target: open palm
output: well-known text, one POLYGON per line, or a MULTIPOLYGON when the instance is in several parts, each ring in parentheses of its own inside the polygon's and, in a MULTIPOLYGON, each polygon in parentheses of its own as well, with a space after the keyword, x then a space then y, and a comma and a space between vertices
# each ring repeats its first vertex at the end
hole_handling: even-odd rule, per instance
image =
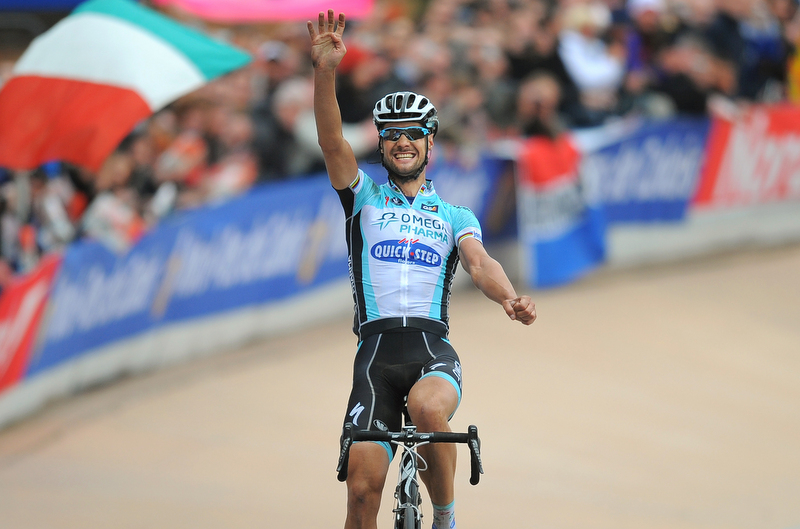
POLYGON ((312 44, 311 57, 315 67, 324 68, 336 68, 346 53, 346 48, 343 41, 342 36, 345 26, 345 15, 341 12, 338 17, 338 25, 334 15, 333 10, 328 10, 327 17, 327 22, 324 13, 319 14, 317 27, 315 30, 313 22, 309 21, 307 25, 312 44))

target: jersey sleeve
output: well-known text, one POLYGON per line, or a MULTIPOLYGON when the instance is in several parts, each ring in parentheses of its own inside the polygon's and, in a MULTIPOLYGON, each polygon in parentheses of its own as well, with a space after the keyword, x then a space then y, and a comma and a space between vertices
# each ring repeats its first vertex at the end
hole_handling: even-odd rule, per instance
POLYGON ((359 168, 356 178, 347 188, 337 191, 346 215, 348 218, 358 212, 368 202, 370 198, 376 195, 380 195, 380 187, 365 173, 359 168))
POLYGON ((465 238, 473 237, 482 243, 482 232, 480 224, 477 218, 469 208, 454 205, 452 213, 453 216, 452 221, 453 231, 455 236, 456 244, 459 245, 465 238))

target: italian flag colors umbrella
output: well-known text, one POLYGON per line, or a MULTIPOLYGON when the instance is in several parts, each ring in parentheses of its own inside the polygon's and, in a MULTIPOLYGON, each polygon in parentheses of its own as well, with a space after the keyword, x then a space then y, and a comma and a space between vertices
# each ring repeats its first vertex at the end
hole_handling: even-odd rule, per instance
POLYGON ((209 38, 131 0, 91 0, 80 5, 67 17, 34 40, 15 65, 12 76, 0 91, 0 166, 15 169, 31 169, 49 161, 60 160, 96 170, 137 123, 174 100, 200 87, 212 79, 248 64, 252 58, 245 52, 209 38))

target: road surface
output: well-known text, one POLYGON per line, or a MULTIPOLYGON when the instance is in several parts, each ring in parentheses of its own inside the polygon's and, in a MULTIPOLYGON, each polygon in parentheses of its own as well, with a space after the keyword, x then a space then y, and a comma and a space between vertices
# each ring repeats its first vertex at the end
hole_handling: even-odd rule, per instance
MULTIPOLYGON (((471 288, 454 293, 451 338, 464 363, 464 397, 452 427, 480 426, 486 473, 478 487, 469 486, 467 449, 461 446, 457 488, 457 517, 459 529, 545 528, 562 529, 787 529, 800 527, 800 246, 733 254, 680 264, 598 273, 565 288, 534 293, 540 318, 531 328, 509 321, 499 308, 471 288)), ((343 526, 345 487, 334 479, 339 430, 347 398, 355 340, 347 317, 297 335, 278 337, 154 373, 122 380, 58 403, 0 433, 0 527, 16 529, 119 528, 339 528, 343 526)), ((396 475, 392 466, 379 527, 389 528, 390 492, 396 475)), ((425 498, 426 528, 430 524, 429 504, 425 498)))

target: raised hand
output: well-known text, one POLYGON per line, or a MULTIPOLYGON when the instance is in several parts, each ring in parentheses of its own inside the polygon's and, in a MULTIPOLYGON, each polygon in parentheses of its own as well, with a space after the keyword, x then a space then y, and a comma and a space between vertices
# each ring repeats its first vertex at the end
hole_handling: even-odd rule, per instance
POLYGON ((340 13, 338 17, 338 25, 334 15, 334 11, 330 8, 327 13, 327 22, 324 13, 320 12, 316 31, 311 21, 306 22, 311 40, 312 47, 311 54, 312 62, 315 68, 336 69, 347 51, 342 38, 345 26, 345 13, 340 13))

